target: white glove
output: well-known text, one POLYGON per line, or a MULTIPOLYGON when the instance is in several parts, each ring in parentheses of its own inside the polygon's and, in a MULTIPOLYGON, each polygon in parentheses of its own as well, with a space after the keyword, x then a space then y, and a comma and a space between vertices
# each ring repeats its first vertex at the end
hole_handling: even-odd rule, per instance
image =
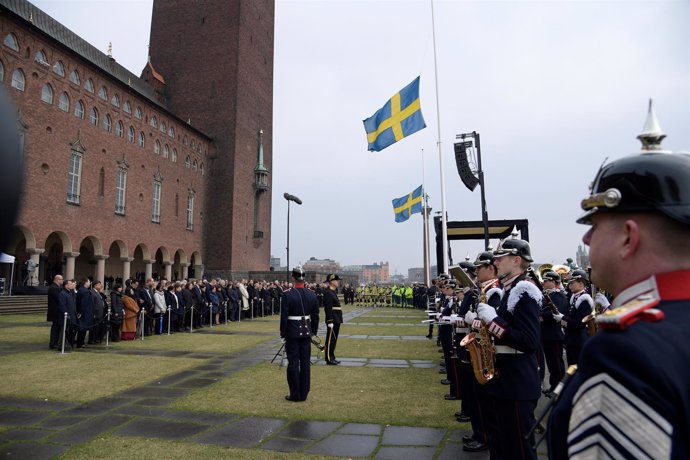
POLYGON ((281 343, 284 344, 286 343, 286 338, 284 337, 281 338, 281 343))
POLYGON ((562 314, 554 314, 553 317, 557 322, 560 322, 562 319, 564 315, 562 314))
POLYGON ((498 316, 494 308, 487 304, 480 303, 477 308, 477 317, 483 321, 488 324, 497 316, 498 316))
POLYGON ((472 311, 468 311, 465 315, 464 317, 465 323, 470 324, 475 320, 477 315, 473 312, 472 311))
POLYGON ((332 328, 334 327, 334 323, 328 323, 327 326, 328 328, 332 328))

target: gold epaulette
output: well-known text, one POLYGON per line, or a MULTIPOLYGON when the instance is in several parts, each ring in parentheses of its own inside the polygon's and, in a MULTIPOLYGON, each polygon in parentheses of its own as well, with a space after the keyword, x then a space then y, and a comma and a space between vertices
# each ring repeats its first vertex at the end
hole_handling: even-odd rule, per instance
POLYGON ((596 321, 600 329, 607 330, 624 330, 638 321, 643 321, 654 322, 662 320, 665 317, 663 311, 653 308, 661 301, 657 298, 649 295, 643 295, 632 300, 616 308, 607 311, 597 316, 596 321))

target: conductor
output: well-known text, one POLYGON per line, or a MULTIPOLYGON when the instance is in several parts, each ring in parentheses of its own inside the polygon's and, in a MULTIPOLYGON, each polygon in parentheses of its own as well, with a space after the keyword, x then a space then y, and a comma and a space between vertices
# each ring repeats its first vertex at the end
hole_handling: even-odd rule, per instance
POLYGON ((287 378, 290 394, 285 396, 286 400, 294 402, 305 401, 310 389, 310 374, 311 336, 317 334, 319 322, 319 306, 315 293, 305 288, 305 273, 299 265, 291 271, 294 282, 294 287, 286 291, 283 295, 284 306, 281 310, 280 329, 280 335, 284 343, 288 361, 287 378))

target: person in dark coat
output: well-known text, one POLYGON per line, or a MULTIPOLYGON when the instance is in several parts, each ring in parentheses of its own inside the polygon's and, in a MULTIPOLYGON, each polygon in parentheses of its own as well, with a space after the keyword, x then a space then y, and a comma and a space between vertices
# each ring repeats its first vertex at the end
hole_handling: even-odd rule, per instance
POLYGON ((305 287, 304 283, 306 275, 302 268, 298 266, 291 272, 296 286, 284 293, 284 304, 281 311, 280 324, 280 335, 284 342, 288 361, 287 378, 290 394, 285 396, 286 400, 294 402, 305 401, 310 390, 310 374, 311 336, 317 334, 319 322, 319 306, 318 301, 314 293, 305 287))
POLYGON ((122 299, 122 293, 123 289, 121 284, 115 283, 111 291, 111 317, 109 325, 109 329, 110 339, 114 342, 120 342, 120 328, 124 319, 125 312, 124 311, 124 307, 122 299))
POLYGON ((240 294, 237 286, 237 282, 236 282, 229 286, 228 293, 229 297, 230 319, 231 322, 238 321, 239 317, 240 294))
POLYGON ((91 293, 91 282, 88 278, 84 278, 81 282, 76 295, 76 305, 78 324, 79 329, 77 335, 77 339, 76 344, 77 348, 86 348, 85 341, 87 331, 89 334, 89 341, 93 342, 94 314, 93 300, 91 293))
POLYGON ((193 318, 193 314, 194 296, 192 292, 193 283, 187 282, 184 288, 180 291, 184 302, 185 310, 185 317, 184 321, 183 326, 185 330, 189 331, 192 324, 193 318))
POLYGON ((565 374, 565 366, 563 360, 564 333, 561 326, 561 320, 568 311, 568 302, 566 296, 560 288, 560 275, 554 271, 548 271, 543 275, 544 301, 540 313, 541 325, 541 339, 545 362, 549 372, 549 388, 543 392, 549 397, 565 374), (548 305, 549 300, 556 308, 558 313, 554 312, 548 305))
POLYGON ((93 306, 94 316, 94 326, 89 336, 88 344, 94 344, 100 341, 103 335, 103 322, 107 306, 105 302, 104 296, 102 296, 102 290, 103 284, 97 280, 92 283, 90 291, 93 306))
POLYGON ((59 295, 59 324, 61 335, 61 342, 65 344, 65 349, 71 349, 75 344, 75 333, 77 322, 76 299, 76 295, 74 291, 76 284, 75 280, 63 280, 63 288, 59 295), (62 334, 63 329, 65 331, 63 336, 62 334), (67 315, 65 318, 65 312, 67 315))
POLYGON ((48 300, 47 321, 52 323, 51 327, 49 343, 49 349, 57 349, 61 332, 60 327, 59 309, 60 307, 60 293, 62 289, 63 276, 58 274, 54 276, 53 282, 48 289, 48 300))

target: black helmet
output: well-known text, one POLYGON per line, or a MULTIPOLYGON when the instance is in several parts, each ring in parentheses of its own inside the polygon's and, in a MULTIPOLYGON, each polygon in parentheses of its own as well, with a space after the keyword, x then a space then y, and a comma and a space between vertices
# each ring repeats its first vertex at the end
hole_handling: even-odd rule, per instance
POLYGON ((525 260, 529 262, 533 262, 530 247, 527 241, 516 238, 507 238, 500 242, 498 247, 494 253, 495 258, 507 255, 514 255, 522 257, 525 260))
POLYGON ((561 278, 559 274, 557 272, 553 271, 546 271, 542 276, 543 280, 545 281, 549 280, 554 282, 558 284, 561 282, 561 278))
POLYGON ((463 261, 459 263, 459 266, 469 274, 473 276, 477 275, 476 274, 476 268, 474 264, 474 263, 467 261, 463 261))
POLYGON ((590 188, 590 196, 582 201, 581 206, 586 212, 576 222, 584 224, 591 224, 591 216, 598 212, 659 212, 680 223, 690 226, 690 154, 675 154, 661 150, 660 144, 665 136, 659 126, 650 100, 648 117, 642 134, 638 136, 643 145, 643 153, 617 160, 601 167, 590 188))
POLYGON ((493 252, 489 251, 485 251, 478 254, 474 262, 474 266, 477 267, 491 265, 494 263, 494 256, 493 252))
POLYGON ((576 281, 580 281, 586 284, 588 280, 588 276, 586 271, 580 269, 576 269, 571 273, 570 277, 569 282, 576 281))
POLYGON ((296 266, 292 271, 292 278, 293 278, 298 281, 304 281, 306 276, 306 274, 302 268, 301 265, 296 266))

